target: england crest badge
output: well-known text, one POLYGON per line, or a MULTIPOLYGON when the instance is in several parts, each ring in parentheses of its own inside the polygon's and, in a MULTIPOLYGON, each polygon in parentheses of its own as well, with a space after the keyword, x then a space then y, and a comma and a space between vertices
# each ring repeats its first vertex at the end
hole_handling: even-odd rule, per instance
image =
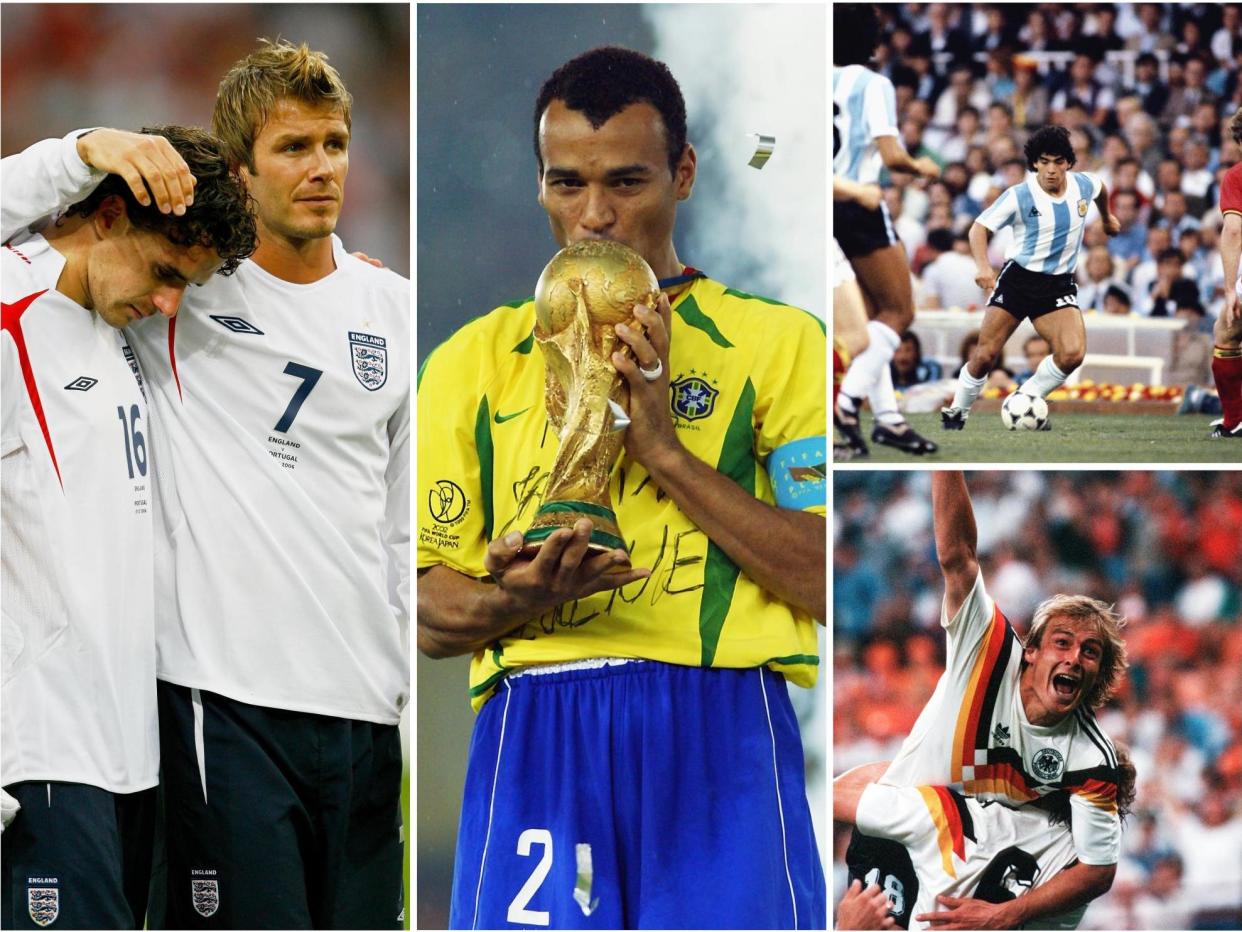
POLYGON ((195 911, 205 918, 212 916, 217 911, 219 904, 219 896, 218 881, 214 879, 192 879, 192 901, 195 911))
POLYGON ((382 337, 352 331, 348 333, 350 346, 353 371, 360 384, 369 391, 377 391, 386 383, 387 365, 386 340, 382 337))
POLYGON ((28 913, 32 921, 39 927, 47 927, 56 920, 59 914, 59 886, 47 886, 48 883, 57 883, 57 879, 48 877, 27 878, 27 893, 28 913))

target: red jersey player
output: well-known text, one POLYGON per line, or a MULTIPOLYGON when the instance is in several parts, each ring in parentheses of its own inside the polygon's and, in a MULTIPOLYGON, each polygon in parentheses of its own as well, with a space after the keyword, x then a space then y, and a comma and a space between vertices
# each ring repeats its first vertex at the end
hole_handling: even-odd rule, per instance
MULTIPOLYGON (((1242 163, 1237 163, 1227 172, 1221 186, 1220 207, 1223 217, 1220 243, 1226 293, 1224 307, 1214 326, 1215 347, 1211 367, 1223 410, 1223 419, 1214 425, 1213 437, 1242 439, 1242 280, 1239 276, 1239 264, 1242 253, 1242 163)), ((1235 142, 1242 146, 1242 107, 1230 121, 1230 132, 1235 142)))

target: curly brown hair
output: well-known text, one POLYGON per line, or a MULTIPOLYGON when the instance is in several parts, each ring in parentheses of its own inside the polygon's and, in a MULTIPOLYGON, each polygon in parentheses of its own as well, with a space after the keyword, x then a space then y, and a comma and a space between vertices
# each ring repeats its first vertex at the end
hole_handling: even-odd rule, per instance
POLYGON ((90 217, 105 198, 116 195, 124 199, 129 222, 136 228, 160 234, 176 245, 184 247, 198 246, 214 250, 224 261, 217 274, 228 276, 256 250, 257 230, 250 198, 240 177, 230 169, 222 147, 214 136, 199 128, 166 125, 142 128, 141 133, 161 136, 169 141, 185 161, 196 182, 193 203, 182 216, 161 213, 152 198, 149 207, 139 204, 125 180, 119 175, 109 174, 87 198, 69 207, 65 214, 90 217))

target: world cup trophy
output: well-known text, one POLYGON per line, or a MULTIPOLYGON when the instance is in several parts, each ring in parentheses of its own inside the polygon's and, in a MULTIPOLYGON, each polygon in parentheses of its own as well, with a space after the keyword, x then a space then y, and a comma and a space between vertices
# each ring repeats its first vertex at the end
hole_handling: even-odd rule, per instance
POLYGON ((614 352, 631 352, 614 330, 619 322, 641 330, 632 313, 636 303, 655 309, 659 294, 658 279, 640 254, 618 242, 591 240, 570 245, 556 254, 541 274, 535 293, 536 319, 535 338, 546 361, 545 394, 548 417, 559 435, 559 448, 546 485, 542 503, 524 537, 524 553, 537 549, 556 528, 570 528, 583 516, 594 523, 588 547, 597 552, 625 547, 611 502, 608 479, 622 446, 624 429, 628 424, 629 387, 610 361, 614 352))

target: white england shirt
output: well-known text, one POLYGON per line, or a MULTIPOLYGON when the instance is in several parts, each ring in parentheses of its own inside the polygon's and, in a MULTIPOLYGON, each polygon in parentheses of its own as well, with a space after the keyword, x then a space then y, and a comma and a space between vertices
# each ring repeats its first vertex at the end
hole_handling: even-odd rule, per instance
POLYGON ((1059 789, 1069 793, 1072 816, 1071 829, 1078 857, 1084 864, 1116 864, 1120 853, 1120 824, 1116 802, 1118 767, 1115 749, 1088 709, 1081 707, 1054 726, 1030 725, 1019 694, 1022 642, 985 591, 981 572, 973 589, 954 618, 949 620, 942 604, 941 623, 947 634, 946 670, 882 781, 894 786, 947 785, 970 796, 1020 806, 1059 789))
POLYGON ((0 782, 57 781, 86 784, 123 794, 154 787, 159 767, 155 677, 155 639, 152 588, 152 434, 137 368, 122 333, 54 289, 66 260, 41 236, 19 237, 0 248, 3 304, 0 493, 2 500, 3 678, 0 720, 0 782))
POLYGON ((1011 260, 1029 271, 1047 274, 1062 274, 1075 272, 1092 203, 1102 189, 1101 179, 1093 173, 1067 172, 1066 189, 1060 197, 1053 198, 1040 187, 1035 173, 1028 173, 1024 181, 1010 187, 979 215, 977 222, 994 233, 1010 225, 1014 226, 1012 243, 1005 253, 1006 260, 1011 260))
POLYGON ((160 430, 158 444, 156 592, 159 678, 180 685, 208 690, 248 704, 396 725, 408 699, 410 282, 348 255, 333 236, 334 273, 311 284, 291 284, 246 261, 233 276, 187 291, 177 318, 147 318, 132 337, 146 374, 160 430))
POLYGON ((898 136, 895 93, 892 83, 888 78, 860 65, 833 68, 834 174, 864 184, 878 183, 883 164, 875 140, 883 136, 898 136))
MULTIPOLYGON (((872 783, 863 791, 857 808, 856 825, 865 834, 898 842, 908 850, 919 887, 910 915, 909 930, 928 928, 913 917, 923 913, 941 911, 935 900, 938 895, 1004 902, 1042 885, 1077 859, 1069 831, 1062 825, 1051 825, 1045 812, 1031 808, 1011 809, 998 803, 983 803, 941 786, 898 787, 872 783)), ((1076 929, 1086 909, 1084 905, 1061 915, 1042 917, 1023 927, 1031 929, 1076 929)), ((879 877, 890 897, 910 892, 890 889, 893 881, 879 877)))
MULTIPOLYGON (((152 317, 127 330, 148 379, 160 472, 155 488, 156 581, 158 678, 262 706, 396 725, 409 697, 409 409, 410 289, 408 280, 353 258, 333 236, 334 273, 310 285, 288 284, 246 260, 232 276, 187 289, 175 321, 152 317)), ((85 167, 75 150, 81 130, 23 151, 19 174, 5 159, 6 231, 86 197, 104 176, 85 167), (20 174, 23 191, 8 196, 20 174)))

